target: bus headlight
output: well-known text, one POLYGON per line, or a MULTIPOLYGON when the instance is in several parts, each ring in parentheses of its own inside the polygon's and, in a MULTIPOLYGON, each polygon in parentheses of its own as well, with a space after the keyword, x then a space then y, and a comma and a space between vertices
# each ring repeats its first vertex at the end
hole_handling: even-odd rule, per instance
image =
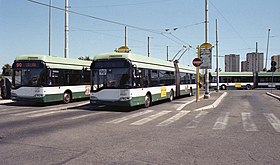
POLYGON ((96 97, 92 95, 90 96, 90 100, 97 100, 97 97, 96 97))
POLYGON ((120 97, 120 101, 127 101, 131 99, 130 97, 120 97))
POLYGON ((44 97, 44 95, 42 94, 36 94, 33 96, 37 98, 40 97, 44 97))

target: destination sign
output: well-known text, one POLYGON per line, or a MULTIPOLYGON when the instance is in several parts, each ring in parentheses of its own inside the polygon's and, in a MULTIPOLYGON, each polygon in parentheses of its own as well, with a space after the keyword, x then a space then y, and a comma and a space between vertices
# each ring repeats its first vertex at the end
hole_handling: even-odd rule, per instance
POLYGON ((38 68, 42 66, 41 63, 33 62, 15 62, 15 65, 13 65, 17 68, 38 68))

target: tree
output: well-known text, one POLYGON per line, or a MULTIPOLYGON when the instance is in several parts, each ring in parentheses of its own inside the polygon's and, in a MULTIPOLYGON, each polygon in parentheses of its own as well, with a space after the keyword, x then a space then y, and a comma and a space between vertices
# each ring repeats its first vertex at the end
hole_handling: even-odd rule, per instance
POLYGON ((11 76, 12 74, 12 69, 11 65, 7 64, 5 64, 2 68, 2 75, 5 76, 11 76))
POLYGON ((81 60, 92 61, 94 60, 92 59, 88 56, 84 56, 83 58, 82 56, 77 59, 81 60))

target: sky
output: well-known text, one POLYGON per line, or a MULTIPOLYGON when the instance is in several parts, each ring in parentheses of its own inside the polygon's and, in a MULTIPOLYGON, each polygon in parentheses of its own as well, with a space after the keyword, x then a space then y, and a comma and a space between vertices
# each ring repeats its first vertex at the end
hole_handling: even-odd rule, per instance
MULTIPOLYGON (((124 38, 125 24, 127 27, 127 44, 133 53, 141 54, 147 56, 148 52, 148 37, 150 37, 150 56, 163 59, 167 59, 167 45, 169 58, 172 59, 184 46, 191 47, 180 59, 181 64, 192 65, 192 61, 196 56, 196 47, 205 42, 205 0, 69 0, 69 16, 69 58, 77 58, 83 56, 90 56, 92 59, 96 54, 110 52, 125 44, 124 38)), ((268 29, 271 29, 269 37, 268 56, 268 66, 270 66, 270 56, 280 54, 280 14, 280 0, 208 0, 209 10, 208 14, 209 20, 209 33, 208 42, 215 46, 216 42, 216 27, 215 20, 218 19, 218 32, 220 68, 224 71, 224 55, 231 54, 239 54, 242 61, 246 60, 246 53, 256 52, 256 41, 258 44, 258 52, 263 52, 266 57, 268 34, 268 29)), ((25 0, 0 0, 0 63, 1 69, 4 64, 12 64, 16 56, 24 54, 43 54, 48 55, 49 51, 49 7, 25 0)), ((51 17, 51 55, 64 57, 64 11, 60 10, 64 8, 65 0, 52 0, 52 4, 51 17)), ((33 0, 45 4, 49 4, 50 0, 33 0)), ((212 60, 212 71, 216 68, 215 56, 212 60)), ((213 48, 213 54, 216 55, 216 48, 213 48)))

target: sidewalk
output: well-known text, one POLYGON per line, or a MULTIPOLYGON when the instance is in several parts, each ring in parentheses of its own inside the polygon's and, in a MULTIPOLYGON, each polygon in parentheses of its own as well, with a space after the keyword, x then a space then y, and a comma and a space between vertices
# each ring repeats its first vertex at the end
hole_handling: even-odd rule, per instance
POLYGON ((0 105, 3 104, 14 102, 10 99, 2 99, 0 96, 0 105))
POLYGON ((195 101, 187 105, 184 109, 192 111, 196 111, 203 110, 212 109, 218 106, 219 104, 222 100, 227 94, 227 92, 223 91, 218 92, 214 91, 213 90, 210 94, 210 98, 206 99, 203 98, 204 94, 205 93, 201 94, 202 97, 199 102, 197 102, 195 101))
POLYGON ((280 102, 280 90, 273 90, 265 93, 270 96, 279 100, 280 102))

